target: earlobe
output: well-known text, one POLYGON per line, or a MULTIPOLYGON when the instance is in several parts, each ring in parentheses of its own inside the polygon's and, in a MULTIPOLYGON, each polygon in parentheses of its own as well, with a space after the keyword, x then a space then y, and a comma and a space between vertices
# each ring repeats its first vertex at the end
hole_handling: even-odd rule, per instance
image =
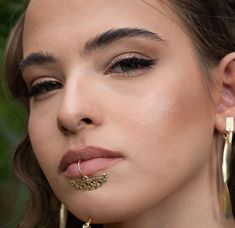
POLYGON ((218 77, 220 82, 221 82, 220 86, 219 95, 217 101, 217 113, 215 121, 215 126, 218 131, 222 133, 226 133, 225 121, 226 117, 234 117, 235 119, 235 52, 234 52, 225 56, 221 61, 217 68, 217 77, 218 77))

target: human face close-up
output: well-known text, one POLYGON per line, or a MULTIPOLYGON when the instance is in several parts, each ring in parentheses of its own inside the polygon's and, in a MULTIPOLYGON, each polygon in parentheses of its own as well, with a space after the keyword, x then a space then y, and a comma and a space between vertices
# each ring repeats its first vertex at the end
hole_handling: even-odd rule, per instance
MULTIPOLYGON (((59 200, 64 203, 70 212, 80 219, 85 220, 91 217, 94 223, 114 223, 132 219, 151 211, 163 210, 167 204, 172 207, 171 202, 177 207, 174 195, 178 196, 183 192, 187 195, 191 185, 195 187, 195 193, 202 186, 198 179, 204 180, 209 166, 209 157, 213 143, 214 123, 214 110, 213 101, 207 85, 206 76, 200 64, 192 42, 179 18, 164 4, 159 1, 155 1, 127 0, 112 1, 108 0, 89 0, 85 2, 81 0, 60 1, 52 0, 32 0, 26 13, 23 41, 23 54, 25 60, 23 66, 23 77, 29 89, 30 99, 29 134, 34 153, 49 183, 59 200), (78 191, 69 182, 81 176, 81 171, 84 175, 95 176, 105 173, 108 175, 107 183, 94 191, 78 191), (88 161, 84 161, 79 157, 68 166, 67 170, 61 169, 61 162, 65 154, 88 149, 83 158, 89 157, 88 161), (112 155, 101 155, 93 148, 102 148, 113 152, 112 155), (81 159, 80 170, 76 165, 81 159), (97 157, 92 157, 92 149, 97 157), (98 39, 105 35, 105 39, 98 39)), ((187 204, 192 204, 192 196, 187 196, 187 204)))

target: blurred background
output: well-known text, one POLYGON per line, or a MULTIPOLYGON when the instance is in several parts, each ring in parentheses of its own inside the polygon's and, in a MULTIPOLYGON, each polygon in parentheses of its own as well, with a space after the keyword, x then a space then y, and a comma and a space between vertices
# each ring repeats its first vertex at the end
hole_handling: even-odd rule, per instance
POLYGON ((14 151, 17 145, 24 136, 26 131, 26 114, 23 108, 11 98, 4 85, 2 66, 4 50, 7 38, 11 28, 23 10, 26 1, 22 0, 0 0, 0 64, 1 68, 0 73, 0 228, 15 228, 24 210, 27 193, 26 187, 18 181, 14 174, 11 163, 14 151))

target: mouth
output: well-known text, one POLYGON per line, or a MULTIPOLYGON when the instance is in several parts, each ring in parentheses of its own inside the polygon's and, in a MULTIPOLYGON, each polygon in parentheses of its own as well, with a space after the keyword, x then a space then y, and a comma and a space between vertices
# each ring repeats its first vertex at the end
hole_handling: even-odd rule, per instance
POLYGON ((91 146, 87 146, 76 150, 70 150, 67 152, 65 154, 62 158, 59 165, 59 171, 64 177, 71 178, 79 178, 84 175, 87 176, 92 175, 99 171, 103 171, 114 165, 122 160, 123 160, 123 156, 119 153, 114 151, 96 147, 91 146), (78 164, 79 163, 80 168, 79 170, 78 164))

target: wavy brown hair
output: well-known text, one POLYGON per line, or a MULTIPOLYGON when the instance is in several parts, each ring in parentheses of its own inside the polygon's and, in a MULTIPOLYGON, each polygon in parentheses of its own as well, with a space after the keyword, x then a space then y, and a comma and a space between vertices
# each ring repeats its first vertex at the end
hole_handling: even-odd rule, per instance
MULTIPOLYGON (((230 53, 235 51, 235 0, 170 0, 163 0, 179 17, 184 24, 186 31, 192 40, 199 59, 206 71, 217 65, 223 57, 230 53)), ((17 147, 13 161, 15 171, 18 177, 28 186, 30 194, 27 209, 19 227, 26 228, 36 227, 40 225, 44 227, 58 227, 59 206, 59 202, 56 198, 39 165, 34 155, 30 141, 27 135, 23 142, 17 147)), ((23 57, 22 42, 22 38, 24 23, 24 15, 22 15, 13 29, 10 35, 6 50, 4 65, 6 81, 9 89, 15 98, 25 105, 26 109, 29 110, 28 100, 22 96, 22 91, 26 91, 26 85, 23 79, 19 68, 19 64, 23 57)), ((233 159, 232 171, 229 183, 229 189, 231 194, 234 216, 235 214, 235 160, 233 159)), ((81 222, 69 213, 68 220, 68 227, 78 227, 81 222)), ((93 227, 101 227, 99 224, 93 227)))

